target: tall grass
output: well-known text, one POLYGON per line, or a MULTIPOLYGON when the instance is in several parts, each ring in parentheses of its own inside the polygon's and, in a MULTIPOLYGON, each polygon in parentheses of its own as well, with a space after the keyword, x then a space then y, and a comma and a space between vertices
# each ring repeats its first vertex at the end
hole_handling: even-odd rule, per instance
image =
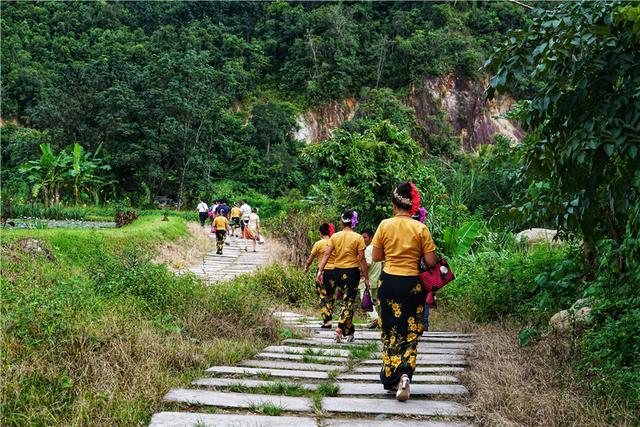
POLYGON ((175 276, 163 265, 156 265, 150 261, 159 242, 174 241, 187 236, 187 227, 181 219, 162 223, 160 216, 144 216, 132 225, 121 229, 99 230, 62 229, 40 230, 16 230, 3 232, 2 253, 1 301, 3 362, 1 384, 3 425, 137 425, 148 422, 150 414, 160 408, 162 395, 171 387, 184 384, 212 364, 238 362, 277 337, 278 324, 270 315, 274 295, 250 283, 254 279, 209 287, 192 275, 175 276))

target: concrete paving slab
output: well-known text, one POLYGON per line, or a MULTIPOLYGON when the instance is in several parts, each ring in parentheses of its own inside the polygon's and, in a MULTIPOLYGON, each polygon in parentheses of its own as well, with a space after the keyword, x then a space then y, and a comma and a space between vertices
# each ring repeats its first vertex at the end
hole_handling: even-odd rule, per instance
POLYGON ((242 367, 220 366, 216 366, 207 369, 206 372, 214 374, 259 375, 264 374, 277 377, 305 378, 310 379, 328 379, 328 375, 326 372, 316 371, 297 371, 277 369, 242 367))
POLYGON ((241 365, 259 368, 285 369, 294 370, 321 371, 329 372, 330 371, 345 371, 347 367, 342 365, 315 364, 311 363, 301 363, 288 361, 266 360, 250 360, 241 362, 241 365))
POLYGON ((309 356, 302 354, 271 353, 267 352, 263 352, 256 355, 257 358, 271 359, 284 360, 295 360, 300 361, 305 360, 305 363, 319 363, 329 361, 335 363, 347 363, 348 358, 344 357, 334 356, 309 356))
MULTIPOLYGON (((395 397, 395 391, 386 391, 380 383, 344 383, 340 382, 338 395, 370 395, 382 397, 395 397)), ((444 395, 463 395, 469 392, 463 385, 453 384, 411 384, 411 396, 444 395)))
POLYGON ((473 427, 472 424, 447 421, 431 421, 391 418, 383 420, 363 419, 362 418, 354 419, 331 419, 327 420, 322 424, 326 427, 410 427, 473 427))
POLYGON ((322 408, 328 412, 339 413, 378 414, 404 415, 421 416, 467 416, 471 414, 469 410, 459 403, 446 401, 422 400, 409 400, 405 402, 398 402, 395 398, 383 399, 351 398, 339 397, 327 397, 322 400, 322 408))
MULTIPOLYGON (((412 376, 412 383, 455 383, 459 382, 459 379, 453 376, 447 375, 424 375, 418 374, 412 376)), ((337 378, 338 380, 347 381, 379 382, 380 379, 379 374, 375 374, 357 373, 353 374, 352 373, 339 375, 337 378)))
POLYGON ((187 426, 210 427, 254 427, 258 426, 271 427, 316 427, 318 422, 313 418, 305 417, 277 416, 279 417, 269 416, 233 414, 215 414, 180 412, 161 412, 153 415, 149 427, 183 427, 187 426))
POLYGON ((301 397, 291 397, 271 395, 236 393, 194 389, 186 389, 176 388, 168 392, 164 398, 165 401, 189 404, 194 404, 230 408, 244 408, 249 409, 264 404, 276 405, 286 411, 305 412, 312 410, 312 403, 310 399, 301 397))

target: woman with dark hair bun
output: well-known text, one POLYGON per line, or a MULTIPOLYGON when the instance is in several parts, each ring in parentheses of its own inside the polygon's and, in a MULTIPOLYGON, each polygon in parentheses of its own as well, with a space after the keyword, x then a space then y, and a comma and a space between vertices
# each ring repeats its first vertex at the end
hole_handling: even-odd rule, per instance
POLYGON ((323 258, 320 262, 317 281, 322 284, 325 269, 331 257, 334 256, 334 273, 338 289, 344 293, 340 319, 335 338, 336 342, 341 343, 344 336, 348 342, 353 342, 355 329, 353 323, 353 306, 358 290, 361 268, 366 288, 369 288, 368 267, 364 256, 365 244, 363 237, 352 230, 357 225, 357 212, 348 209, 343 212, 341 219, 343 230, 334 234, 330 239, 323 258))
MULTIPOLYGON (((332 253, 324 268, 322 281, 316 281, 316 287, 319 297, 319 302, 323 323, 320 328, 330 329, 332 326, 331 322, 332 318, 334 299, 335 284, 334 263, 335 257, 332 253)), ((316 242, 311 249, 311 253, 306 262, 305 267, 305 272, 308 272, 314 258, 318 257, 322 258, 329 243, 329 239, 334 233, 334 228, 333 224, 328 223, 324 223, 318 228, 322 238, 316 242)))
POLYGON ((394 189, 391 200, 395 217, 381 221, 372 242, 373 248, 372 261, 385 261, 379 283, 378 296, 381 318, 381 335, 383 346, 383 357, 380 378, 385 390, 397 389, 396 398, 400 401, 406 401, 410 396, 409 386, 416 364, 418 341, 423 332, 423 314, 426 295, 419 279, 419 264, 421 257, 427 266, 436 266, 435 247, 431 234, 426 226, 411 217, 418 211, 420 204, 420 195, 414 184, 409 182, 402 182, 394 189))

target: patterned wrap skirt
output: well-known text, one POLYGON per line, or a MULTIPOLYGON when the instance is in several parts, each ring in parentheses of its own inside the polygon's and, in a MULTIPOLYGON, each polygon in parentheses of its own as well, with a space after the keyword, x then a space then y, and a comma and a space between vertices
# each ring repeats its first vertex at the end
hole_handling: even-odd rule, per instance
POLYGON ((358 293, 358 288, 360 277, 360 271, 358 267, 354 267, 352 268, 337 268, 334 270, 336 279, 337 289, 343 292, 342 307, 338 328, 342 330, 342 335, 346 336, 354 334, 355 328, 353 324, 354 306, 355 300, 358 293))
POLYGON ((385 390, 392 390, 398 383, 402 375, 406 374, 411 378, 416 367, 417 346, 424 329, 423 316, 426 294, 417 276, 402 276, 392 275, 382 272, 378 291, 377 302, 379 306, 381 320, 380 324, 383 347, 383 357, 380 378, 385 390))
POLYGON ((323 284, 321 285, 316 282, 316 288, 319 298, 319 305, 323 322, 327 323, 331 321, 333 312, 335 288, 336 288, 335 270, 323 270, 323 284))

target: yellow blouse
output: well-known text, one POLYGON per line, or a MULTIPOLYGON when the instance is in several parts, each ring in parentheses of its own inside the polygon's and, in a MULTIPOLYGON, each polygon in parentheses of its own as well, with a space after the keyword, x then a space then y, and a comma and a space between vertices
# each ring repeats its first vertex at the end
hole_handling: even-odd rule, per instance
MULTIPOLYGON (((329 245, 330 239, 321 239, 314 244, 311 250, 311 254, 315 257, 319 257, 321 260, 324 255, 326 251, 327 246, 329 245)), ((327 262, 324 269, 327 270, 333 270, 335 261, 335 253, 336 252, 332 253, 327 262)))
POLYGON ((373 246, 384 250, 385 260, 383 271, 389 274, 403 276, 415 276, 419 274, 419 261, 423 254, 436 251, 436 247, 429 230, 425 225, 409 217, 399 216, 383 220, 378 227, 372 242, 373 246))
POLYGON ((332 235, 330 239, 330 243, 333 248, 333 252, 335 256, 335 268, 351 268, 359 266, 358 255, 358 251, 366 249, 365 243, 363 237, 356 232, 343 230, 332 235))
POLYGON ((226 230, 228 223, 228 221, 226 217, 222 216, 218 216, 214 218, 213 224, 216 228, 218 231, 222 231, 226 230))

